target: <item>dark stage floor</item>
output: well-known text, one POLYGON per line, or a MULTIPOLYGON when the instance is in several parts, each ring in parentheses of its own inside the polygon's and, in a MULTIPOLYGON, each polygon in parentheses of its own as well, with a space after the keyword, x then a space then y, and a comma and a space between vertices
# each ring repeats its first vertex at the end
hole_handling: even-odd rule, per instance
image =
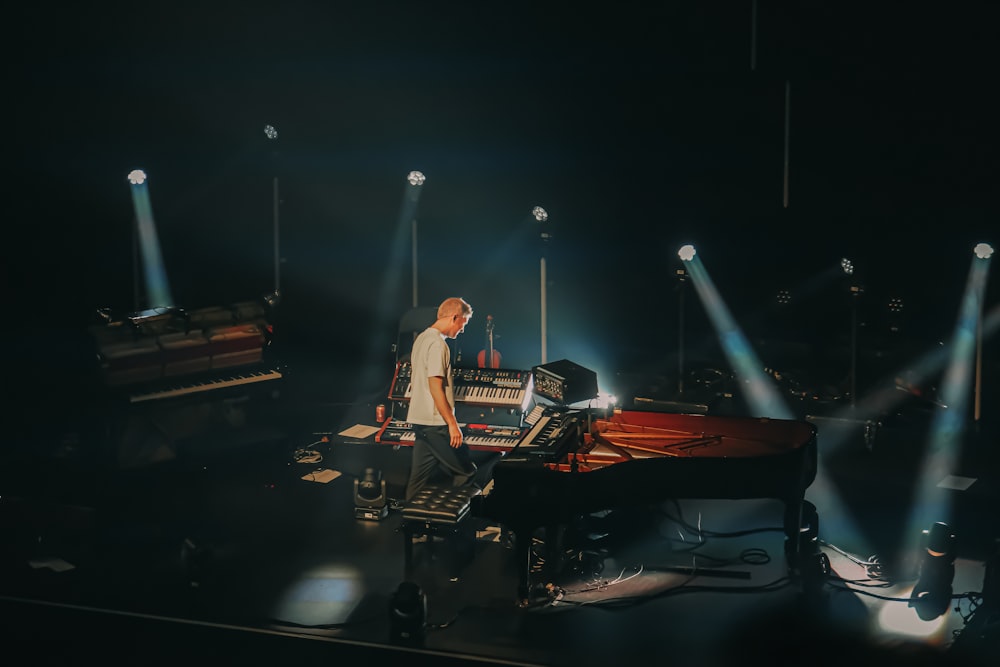
POLYGON ((768 657, 776 663, 847 665, 905 658, 919 664, 991 664, 998 647, 997 550, 1000 477, 996 441, 986 428, 970 435, 948 495, 955 509, 955 596, 938 619, 923 622, 906 600, 915 582, 903 532, 927 432, 887 425, 866 443, 859 425, 819 419, 819 474, 805 495, 818 511, 818 545, 831 567, 810 582, 788 579, 780 502, 768 500, 677 500, 581 517, 567 538, 565 566, 547 580, 533 570, 539 589, 528 607, 518 605, 516 556, 503 529, 479 517, 467 517, 459 534, 416 542, 410 572, 406 572, 400 510, 377 522, 355 518, 354 482, 368 467, 381 471, 390 497, 401 496, 410 450, 338 435, 349 426, 373 424, 378 395, 340 402, 329 390, 331 370, 303 363, 272 396, 216 432, 200 432, 166 443, 145 441, 145 457, 165 459, 129 467, 91 465, 79 450, 87 445, 59 417, 24 429, 5 444, 0 509, 3 544, 0 589, 5 644, 22 652, 7 664, 51 664, 88 657, 110 664, 201 662, 259 664, 286 661, 388 658, 421 664, 483 663, 580 666, 645 662, 725 666, 768 657), (401 637, 391 611, 405 605, 406 581, 417 585, 427 607, 423 636, 401 637), (309 479, 320 468, 340 474, 326 483, 309 479), (876 554, 882 565, 863 563, 876 554))

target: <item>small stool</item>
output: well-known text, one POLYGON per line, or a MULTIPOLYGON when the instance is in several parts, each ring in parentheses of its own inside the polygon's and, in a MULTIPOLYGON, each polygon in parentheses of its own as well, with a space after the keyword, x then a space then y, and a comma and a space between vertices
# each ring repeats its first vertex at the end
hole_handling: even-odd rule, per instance
POLYGON ((426 537, 428 544, 432 543, 435 536, 443 537, 459 533, 464 519, 469 515, 472 498, 481 493, 480 489, 473 487, 460 487, 428 485, 413 498, 405 503, 402 513, 402 522, 401 529, 404 535, 404 565, 406 578, 410 576, 412 569, 414 539, 420 536, 426 537))

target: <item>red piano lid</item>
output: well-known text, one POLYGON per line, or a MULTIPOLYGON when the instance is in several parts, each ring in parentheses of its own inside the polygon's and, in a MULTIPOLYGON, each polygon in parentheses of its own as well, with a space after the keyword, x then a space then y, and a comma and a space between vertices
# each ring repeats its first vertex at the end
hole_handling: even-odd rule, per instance
POLYGON ((620 411, 605 419, 598 419, 593 422, 594 445, 589 454, 600 458, 603 451, 606 456, 614 456, 618 448, 637 458, 652 456, 724 456, 743 457, 772 455, 801 447, 813 442, 816 427, 807 421, 746 417, 725 417, 694 414, 677 414, 636 411, 620 411))

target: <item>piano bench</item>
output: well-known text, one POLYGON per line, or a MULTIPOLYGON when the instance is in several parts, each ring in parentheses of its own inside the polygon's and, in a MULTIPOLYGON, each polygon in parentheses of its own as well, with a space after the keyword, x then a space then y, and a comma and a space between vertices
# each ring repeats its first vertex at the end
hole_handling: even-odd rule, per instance
POLYGON ((428 485, 412 499, 406 502, 402 511, 402 522, 401 527, 404 537, 404 564, 406 576, 410 575, 413 563, 413 547, 418 538, 422 538, 431 546, 436 536, 442 538, 461 534, 465 517, 469 516, 472 498, 480 494, 481 490, 474 487, 459 487, 428 485))

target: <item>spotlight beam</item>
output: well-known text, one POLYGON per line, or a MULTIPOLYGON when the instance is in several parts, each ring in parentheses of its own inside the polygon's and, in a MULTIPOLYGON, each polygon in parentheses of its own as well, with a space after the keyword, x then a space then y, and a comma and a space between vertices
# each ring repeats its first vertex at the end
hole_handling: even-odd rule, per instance
MULTIPOLYGON (((915 497, 907 534, 911 536, 919 535, 919 527, 939 521, 951 521, 951 487, 945 482, 956 470, 964 438, 973 377, 974 356, 988 269, 988 260, 977 256, 972 261, 949 348, 948 362, 942 382, 942 400, 946 407, 934 415, 928 439, 928 448, 915 491, 915 497)), ((914 551, 917 545, 911 543, 908 552, 914 551)))
MULTIPOLYGON (((272 182, 273 247, 274 255, 274 288, 273 293, 276 298, 280 298, 281 289, 280 282, 280 266, 281 262, 280 253, 280 208, 279 179, 275 173, 272 182)), ((265 135, 269 141, 275 141, 278 137, 277 130, 271 125, 266 125, 264 129, 265 135)))
POLYGON ((376 333, 371 339, 368 357, 361 383, 362 388, 374 387, 382 381, 378 377, 384 372, 380 365, 381 353, 391 347, 389 330, 395 320, 399 315, 396 311, 397 298, 394 296, 402 285, 402 268, 406 262, 407 235, 411 239, 412 289, 413 308, 417 307, 418 294, 417 285, 417 226, 416 213, 421 193, 426 178, 420 171, 411 171, 407 176, 397 221, 388 252, 388 260, 379 288, 379 297, 375 311, 376 333))
MULTIPOLYGON (((878 388, 861 398, 856 411, 852 409, 841 409, 834 413, 833 418, 877 421, 880 417, 890 412, 907 399, 909 393, 891 378, 887 376, 878 384, 878 388)), ((898 370, 895 374, 896 379, 905 373, 909 382, 916 385, 920 385, 943 369, 949 361, 950 347, 940 344, 898 370)), ((995 306, 981 319, 982 339, 991 338, 1000 328, 1000 306, 995 306)), ((842 441, 828 441, 824 442, 827 450, 832 451, 842 445, 842 441)), ((942 401, 935 401, 939 408, 945 409, 949 406, 942 401)))
MULTIPOLYGON (((983 303, 985 295, 985 286, 979 298, 976 337, 975 383, 974 392, 974 422, 978 429, 980 423, 981 411, 982 364, 983 322, 983 303)), ((989 260, 993 253, 992 245, 981 243, 974 247, 974 255, 981 260, 989 260)))
POLYGON ((679 254, 689 267, 693 285, 705 308, 717 333, 722 348, 739 381, 746 389, 746 400, 754 416, 778 419, 793 419, 794 415, 782 399, 780 394, 764 371, 764 367, 734 319, 692 246, 684 246, 679 254))
POLYGON ((142 257, 148 308, 173 308, 173 299, 167 278, 155 224, 148 187, 146 174, 141 170, 133 170, 127 177, 130 186, 135 216, 135 226, 142 257))

